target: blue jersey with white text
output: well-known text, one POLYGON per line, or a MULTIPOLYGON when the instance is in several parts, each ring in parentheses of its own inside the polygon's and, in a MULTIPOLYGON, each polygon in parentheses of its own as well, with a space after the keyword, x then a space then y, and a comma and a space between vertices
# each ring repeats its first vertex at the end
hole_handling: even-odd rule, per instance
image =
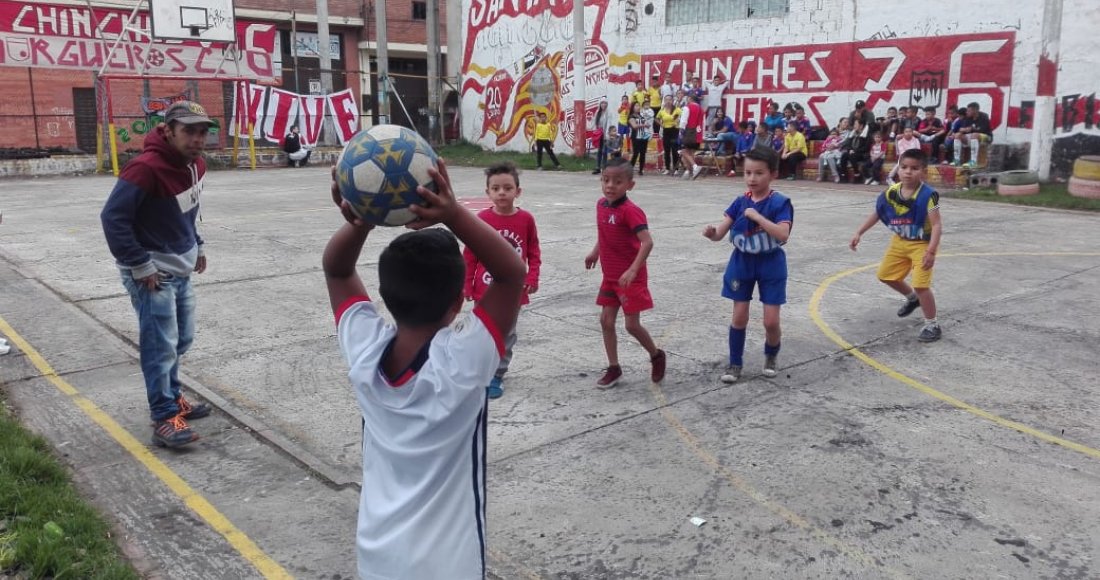
POLYGON ((729 235, 729 241, 734 247, 727 270, 727 277, 738 279, 786 278, 786 261, 781 242, 769 234, 759 225, 744 216, 745 209, 753 208, 768 220, 778 224, 783 223, 793 224, 793 206, 789 198, 774 190, 764 199, 754 202, 750 192, 734 200, 725 213, 733 222, 729 235))

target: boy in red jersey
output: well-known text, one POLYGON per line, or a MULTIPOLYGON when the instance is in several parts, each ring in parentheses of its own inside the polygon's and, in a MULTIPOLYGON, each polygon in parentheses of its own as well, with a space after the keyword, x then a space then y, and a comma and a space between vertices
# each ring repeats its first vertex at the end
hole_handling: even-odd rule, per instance
POLYGON ((609 363, 605 373, 597 382, 597 388, 606 389, 614 386, 623 374, 618 359, 615 323, 620 306, 624 313, 626 330, 649 352, 651 363, 651 380, 657 384, 664 378, 666 362, 665 352, 657 348, 652 338, 640 321, 640 312, 653 308, 653 302, 648 288, 646 260, 653 246, 645 213, 625 196, 634 186, 632 166, 623 158, 610 160, 601 177, 603 198, 596 203, 598 238, 595 246, 585 259, 586 269, 592 269, 600 261, 603 277, 596 303, 602 307, 600 320, 603 340, 609 363))
MULTIPOLYGON (((541 259, 536 223, 531 213, 515 206, 515 201, 521 194, 518 171, 513 163, 505 161, 491 165, 485 171, 487 181, 486 193, 494 205, 478 213, 478 217, 499 232, 513 247, 527 267, 527 271, 521 305, 529 303, 529 295, 537 292, 541 259)), ((466 300, 480 301, 492 282, 492 276, 468 247, 462 251, 466 266, 466 275, 464 293, 466 300)), ((503 378, 509 367, 517 337, 514 327, 507 332, 505 339, 505 350, 495 375, 487 387, 487 395, 491 400, 503 396, 503 378)))

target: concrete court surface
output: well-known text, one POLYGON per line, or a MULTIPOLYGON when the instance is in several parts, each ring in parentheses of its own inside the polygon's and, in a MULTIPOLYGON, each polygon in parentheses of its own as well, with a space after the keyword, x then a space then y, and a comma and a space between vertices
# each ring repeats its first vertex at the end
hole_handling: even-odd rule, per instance
MULTIPOLYGON (((1100 565, 1100 394, 1095 389, 1100 341, 1098 216, 943 199, 945 235, 934 282, 945 339, 935 344, 918 344, 919 317, 897 319, 898 298, 874 279, 874 270, 850 271, 877 262, 889 237, 881 226, 868 233, 858 254, 846 249, 853 231, 874 205, 871 188, 777 182, 795 200, 795 228, 787 249, 790 273, 779 378, 762 379, 763 333, 756 303, 748 336, 745 379, 732 387, 720 384, 731 305, 718 294, 730 247, 699 235, 744 188, 740 179, 709 177, 690 183, 656 175, 640 177, 632 197, 648 213, 655 246, 648 268, 656 306, 642 320, 670 356, 668 376, 661 386, 650 385, 646 354, 623 331, 619 337, 626 379, 610 392, 592 388, 605 362, 594 299, 600 276, 582 265, 595 239, 596 177, 586 174, 526 172, 521 203, 538 219, 544 259, 540 289, 521 316, 518 347, 504 398, 490 403, 489 564, 496 578, 1099 578, 1100 565), (856 345, 866 361, 845 353, 841 344, 856 345)), ((290 575, 307 579, 354 576, 353 540, 358 476, 359 418, 337 348, 319 267, 321 250, 341 218, 328 202, 326 168, 208 173, 201 226, 210 260, 209 272, 197 277, 197 341, 183 362, 188 384, 222 411, 196 425, 205 439, 182 453, 150 450, 290 575)), ((0 181, 0 315, 70 384, 148 448, 149 429, 136 350, 136 322, 99 229, 98 212, 114 178, 88 177, 0 181)), ((0 386, 25 421, 60 448, 84 488, 117 521, 125 546, 148 575, 171 578, 258 578, 256 553, 241 554, 49 382, 29 357, 16 352, 0 358, 0 386)), ((485 180, 476 168, 452 168, 458 194, 480 204, 485 180)), ((363 255, 361 273, 373 290, 377 252, 400 230, 375 230, 363 255)))

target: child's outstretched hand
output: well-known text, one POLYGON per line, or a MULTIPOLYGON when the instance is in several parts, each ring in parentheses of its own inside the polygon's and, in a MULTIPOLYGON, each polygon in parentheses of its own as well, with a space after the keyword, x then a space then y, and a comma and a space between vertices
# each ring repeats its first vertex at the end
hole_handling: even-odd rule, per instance
POLYGON ((594 268, 598 261, 599 256, 597 251, 592 251, 586 256, 585 261, 585 265, 586 269, 590 269, 594 268))
POLYGON ((851 251, 857 251, 857 248, 861 240, 861 235, 857 233, 850 241, 849 244, 851 251))
POLYGON ((456 201, 445 164, 441 158, 436 168, 429 168, 428 172, 438 189, 434 192, 422 186, 418 187, 417 191, 426 202, 425 206, 410 206, 410 211, 417 216, 416 220, 405 226, 410 229, 422 229, 439 223, 448 224, 461 209, 456 201))
POLYGON ((331 181, 330 192, 333 203, 339 208, 343 216, 348 223, 357 226, 364 226, 365 222, 354 214, 349 203, 343 199, 340 193, 337 181, 336 168, 335 164, 331 169, 332 183, 331 181))
POLYGON ((714 241, 717 235, 717 230, 716 226, 712 225, 706 225, 703 231, 703 236, 708 239, 714 241))

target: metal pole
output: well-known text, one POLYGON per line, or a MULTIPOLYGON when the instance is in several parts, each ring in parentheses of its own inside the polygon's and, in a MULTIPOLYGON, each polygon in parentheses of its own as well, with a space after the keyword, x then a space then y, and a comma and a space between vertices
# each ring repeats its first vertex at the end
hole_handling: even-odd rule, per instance
POLYGON ((1043 13, 1041 47, 1038 68, 1038 76, 1029 162, 1029 170, 1037 172, 1041 181, 1049 181, 1055 127, 1056 97, 1056 84, 1058 71, 1063 10, 1063 0, 1045 0, 1043 13))
POLYGON ((426 4, 427 48, 428 118, 429 123, 428 134, 428 141, 434 145, 441 144, 440 125, 441 84, 440 69, 439 17, 439 0, 427 0, 426 4))
POLYGON ((388 65, 388 53, 386 6, 385 0, 377 1, 373 3, 375 14, 376 30, 377 42, 376 40, 377 86, 378 119, 380 124, 390 123, 390 107, 388 95, 389 82, 388 65))
POLYGON ((27 67, 28 79, 30 91, 30 97, 32 112, 32 118, 35 128, 35 133, 36 149, 40 149, 41 147, 40 143, 38 121, 34 88, 33 74, 32 67, 27 67))
MULTIPOLYGON (((458 97, 455 102, 456 108, 454 112, 455 118, 450 123, 454 125, 460 117, 461 103, 461 92, 463 68, 463 37, 465 32, 462 26, 462 15, 463 9, 461 0, 447 0, 446 8, 447 32, 446 37, 447 53, 446 68, 449 80, 458 97)), ((440 118, 443 125, 447 125, 448 123, 445 116, 440 118)))
POLYGON ((301 94, 300 86, 299 69, 297 45, 296 11, 292 11, 290 46, 293 62, 294 72, 295 94, 301 94))
MULTIPOLYGON (((320 63, 322 92, 326 97, 333 92, 331 69, 331 58, 329 41, 328 10, 327 0, 316 0, 318 45, 318 50, 320 63)), ((332 145, 335 141, 335 129, 333 121, 326 106, 324 120, 324 128, 322 142, 327 145, 332 145)))
POLYGON ((586 41, 584 27, 584 0, 574 0, 573 4, 574 44, 574 71, 573 86, 574 100, 574 154, 579 158, 584 157, 586 149, 585 84, 585 57, 586 41))

